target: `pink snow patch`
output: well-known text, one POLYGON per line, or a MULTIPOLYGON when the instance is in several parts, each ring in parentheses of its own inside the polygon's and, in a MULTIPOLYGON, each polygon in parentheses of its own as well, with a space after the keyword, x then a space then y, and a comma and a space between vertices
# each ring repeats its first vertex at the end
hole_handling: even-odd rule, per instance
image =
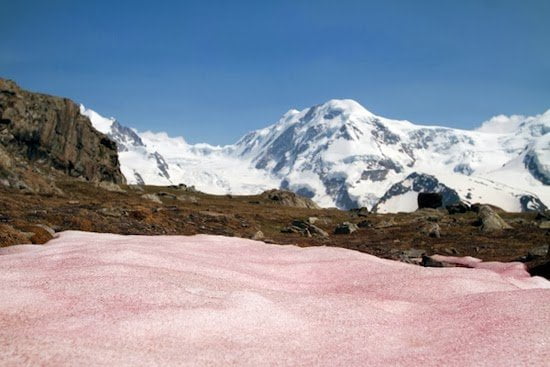
POLYGON ((0 365, 117 365, 213 365, 436 366, 548 366, 550 359, 550 282, 542 278, 530 277, 519 264, 485 264, 469 258, 462 261, 475 268, 424 268, 337 248, 305 248, 271 245, 248 240, 211 236, 125 236, 77 232, 65 232, 44 246, 24 246, 0 251, 0 365))

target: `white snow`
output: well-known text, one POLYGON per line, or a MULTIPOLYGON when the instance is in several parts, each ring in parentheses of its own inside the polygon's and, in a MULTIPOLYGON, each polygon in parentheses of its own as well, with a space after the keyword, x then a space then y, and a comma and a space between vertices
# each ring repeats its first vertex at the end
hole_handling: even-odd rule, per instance
POLYGON ((87 109, 84 105, 80 104, 80 113, 83 115, 88 117, 92 123, 93 127, 97 130, 105 134, 110 133, 111 127, 115 120, 114 118, 106 118, 100 115, 96 112, 90 109, 87 109))

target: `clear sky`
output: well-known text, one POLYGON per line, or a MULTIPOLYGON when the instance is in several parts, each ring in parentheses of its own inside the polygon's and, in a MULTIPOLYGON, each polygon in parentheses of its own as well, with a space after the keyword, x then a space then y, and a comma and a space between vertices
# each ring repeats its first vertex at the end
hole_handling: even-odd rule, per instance
POLYGON ((243 1, 115 1, 0 0, 0 76, 14 79, 25 88, 69 97, 107 116, 115 116, 121 123, 142 130, 165 131, 172 135, 182 135, 190 142, 231 143, 248 131, 273 123, 290 108, 302 109, 335 98, 353 98, 374 113, 391 118, 409 119, 414 122, 471 128, 496 114, 539 114, 550 108, 550 0, 403 1, 348 1, 344 0, 290 1, 265 0, 243 1))

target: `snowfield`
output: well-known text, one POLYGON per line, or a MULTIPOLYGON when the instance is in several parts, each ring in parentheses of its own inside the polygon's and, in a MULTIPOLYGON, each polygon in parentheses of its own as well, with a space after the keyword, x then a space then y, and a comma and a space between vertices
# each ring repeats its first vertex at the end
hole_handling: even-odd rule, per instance
POLYGON ((0 249, 0 364, 4 366, 52 365, 177 365, 412 366, 547 366, 550 359, 550 282, 542 278, 530 277, 521 264, 483 263, 471 258, 456 259, 476 268, 427 268, 386 260, 344 249, 320 247, 316 248, 270 245, 250 240, 212 236, 125 236, 69 231, 43 246, 25 245, 0 249))

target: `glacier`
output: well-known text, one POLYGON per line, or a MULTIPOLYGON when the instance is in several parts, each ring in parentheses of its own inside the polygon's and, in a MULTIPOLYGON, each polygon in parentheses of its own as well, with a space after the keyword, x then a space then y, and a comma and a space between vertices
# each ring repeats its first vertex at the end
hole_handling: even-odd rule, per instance
POLYGON ((477 130, 464 130, 415 124, 405 120, 394 120, 375 115, 353 100, 331 100, 325 103, 301 110, 291 109, 274 124, 247 134, 234 144, 225 146, 214 146, 207 144, 189 144, 181 137, 171 137, 161 132, 136 132, 81 105, 81 113, 89 117, 95 128, 108 135, 118 143, 122 170, 129 183, 160 185, 185 183, 207 193, 220 194, 255 194, 271 188, 288 189, 310 198, 322 206, 343 208, 366 207, 381 212, 410 211, 416 208, 410 201, 416 192, 431 190, 421 185, 409 185, 409 189, 395 191, 395 185, 406 186, 411 175, 421 176, 421 182, 429 182, 432 176, 443 186, 456 192, 459 199, 469 203, 480 202, 490 203, 508 211, 542 210, 550 204, 550 111, 536 116, 497 116, 484 123, 477 130))

